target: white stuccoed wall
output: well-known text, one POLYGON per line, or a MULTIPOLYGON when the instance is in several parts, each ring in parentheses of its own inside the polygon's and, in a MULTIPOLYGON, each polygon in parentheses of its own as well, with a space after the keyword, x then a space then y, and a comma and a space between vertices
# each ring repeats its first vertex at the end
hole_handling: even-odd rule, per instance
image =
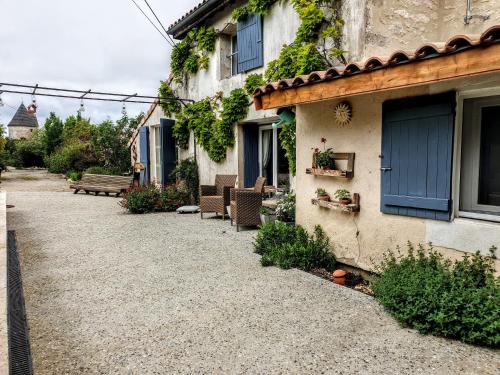
POLYGON ((8 335, 7 318, 7 233, 6 210, 6 192, 0 192, 0 375, 7 375, 9 371, 8 335))
MULTIPOLYGON (((209 68, 189 77, 187 84, 182 86, 172 84, 174 88, 180 97, 198 100, 211 96, 220 91, 227 95, 234 89, 243 87, 247 75, 255 73, 263 73, 268 62, 278 57, 283 45, 291 43, 294 39, 296 31, 300 24, 298 17, 290 2, 283 2, 282 4, 276 3, 269 14, 263 17, 263 32, 264 66, 246 73, 219 80, 219 67, 221 63, 220 48, 220 38, 216 43, 216 52, 210 55, 209 68)), ((235 146, 228 151, 226 160, 221 163, 213 163, 203 149, 197 147, 196 152, 200 175, 200 183, 205 184, 213 183, 216 174, 242 174, 242 166, 238 167, 238 156, 242 149, 241 145, 242 141, 241 129, 235 125, 235 146)), ((243 122, 251 122, 270 123, 277 119, 275 110, 265 111, 256 111, 251 104, 247 118, 243 122)), ((227 23, 232 23, 231 14, 232 7, 216 15, 213 25, 217 30, 222 30, 227 23)), ((180 157, 184 158, 194 155, 193 137, 191 137, 189 149, 180 151, 180 157)))

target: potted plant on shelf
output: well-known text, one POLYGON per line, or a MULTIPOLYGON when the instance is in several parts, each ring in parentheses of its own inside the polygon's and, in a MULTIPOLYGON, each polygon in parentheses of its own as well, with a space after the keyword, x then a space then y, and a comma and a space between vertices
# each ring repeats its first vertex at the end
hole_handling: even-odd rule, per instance
POLYGON ((266 224, 274 222, 276 219, 276 214, 269 208, 265 207, 261 207, 260 212, 260 216, 261 222, 262 224, 266 224))
POLYGON ((352 201, 351 196, 349 191, 345 189, 338 189, 335 193, 334 195, 337 200, 342 204, 346 205, 351 203, 352 201))
POLYGON ((315 166, 321 169, 326 170, 330 170, 335 168, 334 159, 330 156, 334 149, 330 148, 326 149, 326 138, 321 138, 321 142, 323 143, 323 152, 318 148, 314 148, 314 162, 315 166))
POLYGON ((322 188, 318 188, 316 191, 317 199, 325 201, 330 201, 330 197, 328 193, 322 188))

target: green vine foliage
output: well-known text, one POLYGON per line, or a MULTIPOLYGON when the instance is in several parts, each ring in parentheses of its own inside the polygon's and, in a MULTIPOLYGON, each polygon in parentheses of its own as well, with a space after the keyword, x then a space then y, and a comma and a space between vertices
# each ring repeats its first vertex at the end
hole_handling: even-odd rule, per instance
POLYGON ((301 21, 295 40, 289 45, 284 45, 278 58, 270 62, 266 68, 265 76, 267 80, 275 80, 291 78, 317 70, 323 70, 334 65, 336 60, 346 63, 342 53, 346 53, 341 48, 342 27, 344 23, 340 16, 341 0, 291 0, 294 7, 301 21))
POLYGON ((245 83, 244 88, 248 95, 252 96, 254 92, 257 88, 266 84, 266 82, 263 77, 262 74, 255 73, 247 76, 245 83))
POLYGON ((284 150, 289 163, 289 168, 292 175, 295 176, 296 172, 296 120, 291 123, 284 123, 284 124, 279 135, 280 142, 284 150))
POLYGON ((213 27, 200 27, 190 31, 184 39, 173 47, 170 66, 171 72, 177 81, 181 81, 184 73, 191 74, 195 74, 201 69, 207 69, 209 60, 208 54, 214 52, 217 38, 217 33, 213 27))
POLYGON ((213 97, 208 97, 199 101, 189 104, 180 111, 176 113, 176 122, 173 129, 173 135, 177 145, 185 150, 188 146, 191 131, 195 140, 207 153, 211 160, 218 162, 225 160, 227 149, 234 146, 235 139, 233 129, 235 123, 244 119, 248 113, 249 100, 245 90, 240 88, 231 91, 230 96, 224 97, 220 94, 213 97))
POLYGON ((249 0, 247 5, 234 9, 232 13, 232 18, 236 21, 240 21, 245 19, 249 14, 253 14, 266 15, 268 14, 271 7, 277 0, 249 0))
POLYGON ((158 93, 160 100, 160 106, 167 117, 171 117, 175 114, 179 113, 181 109, 181 103, 177 100, 175 95, 173 91, 165 81, 160 81, 160 87, 158 93))

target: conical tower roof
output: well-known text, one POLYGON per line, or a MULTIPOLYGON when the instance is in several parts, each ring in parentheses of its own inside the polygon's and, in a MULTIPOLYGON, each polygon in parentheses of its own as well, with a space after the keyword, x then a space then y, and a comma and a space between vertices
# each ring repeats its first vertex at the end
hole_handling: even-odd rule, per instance
POLYGON ((35 114, 30 114, 24 104, 22 103, 19 107, 14 116, 8 125, 8 127, 29 127, 38 128, 38 122, 35 114))

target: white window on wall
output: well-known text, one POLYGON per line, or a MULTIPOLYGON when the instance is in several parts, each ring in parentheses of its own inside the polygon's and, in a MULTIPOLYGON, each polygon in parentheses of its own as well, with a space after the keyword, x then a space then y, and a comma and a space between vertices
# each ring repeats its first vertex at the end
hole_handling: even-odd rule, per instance
POLYGON ((290 179, 290 173, 288 159, 286 158, 285 151, 282 147, 279 141, 279 136, 281 129, 276 129, 269 125, 259 127, 259 143, 258 147, 259 163, 259 175, 266 178, 266 184, 272 186, 282 188, 289 187, 290 179))
POLYGON ((460 202, 460 216, 488 219, 500 222, 500 95, 488 97, 465 99, 463 106, 462 149, 461 163, 460 202))
POLYGON ((160 126, 155 126, 151 128, 151 132, 153 136, 152 142, 153 160, 154 164, 152 180, 158 183, 161 181, 161 154, 160 131, 160 126))

